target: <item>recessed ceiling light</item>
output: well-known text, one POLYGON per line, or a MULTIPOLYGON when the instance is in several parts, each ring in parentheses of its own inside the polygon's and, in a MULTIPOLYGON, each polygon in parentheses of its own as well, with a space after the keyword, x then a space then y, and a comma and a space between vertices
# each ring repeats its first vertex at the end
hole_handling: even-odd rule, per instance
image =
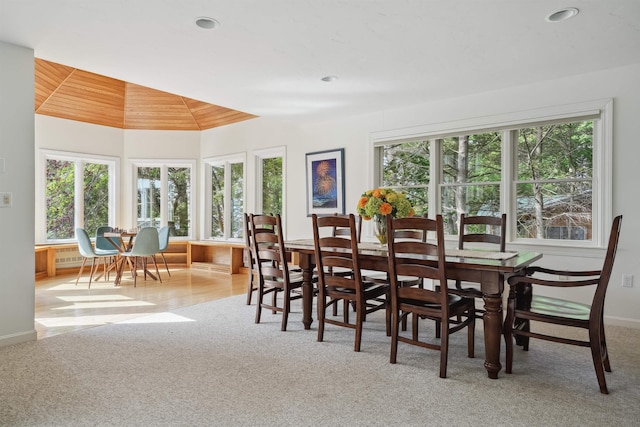
POLYGON ((577 8, 569 7, 571 8, 565 8, 552 13, 545 18, 546 21, 551 22, 558 22, 565 21, 578 15, 579 11, 577 8))
POLYGON ((201 28, 206 29, 213 29, 221 25, 220 24, 217 20, 207 17, 199 17, 195 19, 195 21, 196 25, 201 28))
POLYGON ((338 79, 338 77, 334 75, 331 75, 323 77, 320 79, 325 82, 332 82, 338 79))

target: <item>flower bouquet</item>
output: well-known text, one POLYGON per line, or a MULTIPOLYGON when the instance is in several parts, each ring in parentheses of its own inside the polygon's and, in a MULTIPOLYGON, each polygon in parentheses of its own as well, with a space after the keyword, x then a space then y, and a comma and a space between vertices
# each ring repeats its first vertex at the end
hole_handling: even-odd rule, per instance
POLYGON ((387 240, 386 225, 386 215, 390 215, 395 218, 400 217, 409 217, 414 215, 414 210, 411 203, 406 197, 405 192, 397 192, 391 189, 385 188, 377 188, 363 193, 358 201, 357 212, 363 219, 368 220, 374 219, 376 236, 381 244, 386 244, 387 240))

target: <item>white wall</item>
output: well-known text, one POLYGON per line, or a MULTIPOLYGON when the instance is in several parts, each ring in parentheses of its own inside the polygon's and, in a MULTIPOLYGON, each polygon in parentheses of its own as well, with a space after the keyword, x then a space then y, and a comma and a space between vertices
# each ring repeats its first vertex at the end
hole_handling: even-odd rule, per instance
MULTIPOLYGON (((281 145, 287 145, 287 238, 309 237, 311 233, 305 207, 305 153, 336 148, 345 148, 346 209, 353 213, 359 194, 373 185, 371 133, 481 117, 609 98, 614 98, 613 183, 612 215, 624 214, 621 237, 605 309, 608 322, 640 327, 640 269, 639 258, 640 224, 634 220, 640 208, 637 193, 638 179, 635 166, 640 155, 640 144, 637 144, 637 119, 640 115, 640 86, 636 83, 640 72, 640 65, 626 67, 581 75, 455 99, 441 101, 336 121, 303 126, 296 126, 259 119, 246 121, 230 126, 203 132, 201 153, 211 156, 246 150, 250 154, 252 149, 281 145), (621 273, 635 275, 635 287, 630 289, 621 287, 621 273)), ((546 254, 540 263, 552 267, 592 269, 594 264, 601 264, 604 254, 603 250, 582 251, 578 254, 559 254, 557 250, 541 248, 546 254)), ((255 194, 254 181, 248 179, 248 194, 255 194)), ((588 302, 587 294, 582 293, 578 299, 588 302)))
POLYGON ((34 113, 34 57, 33 50, 0 42, 0 158, 4 160, 4 172, 0 171, 0 192, 12 192, 12 208, 0 208, 0 269, 2 273, 0 277, 0 346, 36 339, 34 324, 34 253, 33 249, 34 237, 34 113))

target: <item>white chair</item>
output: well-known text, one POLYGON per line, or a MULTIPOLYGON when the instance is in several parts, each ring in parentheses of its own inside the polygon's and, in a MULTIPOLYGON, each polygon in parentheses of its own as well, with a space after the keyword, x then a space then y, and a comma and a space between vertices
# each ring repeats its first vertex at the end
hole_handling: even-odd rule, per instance
POLYGON ((164 253, 168 248, 169 241, 170 235, 170 226, 165 226, 160 229, 158 233, 159 237, 159 252, 162 258, 169 277, 171 277, 170 270, 169 272, 168 266, 164 253))
MULTIPOLYGON (((126 257, 133 258, 134 280, 134 287, 136 286, 137 280, 137 273, 138 261, 142 260, 143 273, 146 281, 146 277, 149 273, 147 267, 147 258, 152 258, 158 278, 162 284, 162 281, 158 269, 155 255, 158 253, 160 248, 158 230, 153 227, 145 227, 138 232, 135 238, 131 251, 121 253, 121 256, 126 257)), ((121 278, 124 262, 120 264, 119 276, 121 278)))
POLYGON ((97 264, 95 259, 107 261, 105 259, 118 255, 119 251, 115 249, 111 250, 94 249, 87 233, 83 228, 76 228, 75 231, 78 244, 78 249, 83 257, 82 265, 76 280, 76 286, 78 283, 79 279, 83 272, 84 267, 88 259, 92 259, 92 263, 89 280, 88 288, 90 288, 94 273, 95 273, 99 266, 99 261, 97 264))

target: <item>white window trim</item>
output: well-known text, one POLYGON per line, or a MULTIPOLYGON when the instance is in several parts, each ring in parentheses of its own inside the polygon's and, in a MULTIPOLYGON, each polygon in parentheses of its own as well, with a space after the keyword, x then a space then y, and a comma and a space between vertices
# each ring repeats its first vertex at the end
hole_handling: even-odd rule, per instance
MULTIPOLYGON (((605 246, 612 217, 612 183, 613 165, 612 160, 613 132, 613 99, 596 100, 491 116, 472 118, 456 121, 423 125, 412 127, 374 132, 369 135, 374 153, 379 146, 419 139, 437 140, 442 138, 464 134, 494 131, 498 130, 503 132, 502 155, 502 180, 501 203, 502 209, 511 218, 515 218, 514 206, 510 202, 515 196, 515 161, 514 149, 510 130, 539 124, 541 122, 565 122, 570 119, 600 116, 594 123, 593 172, 593 211, 592 240, 584 243, 573 241, 534 239, 514 239, 515 232, 509 220, 508 231, 508 244, 515 249, 519 246, 532 250, 539 250, 544 248, 546 253, 553 253, 556 248, 559 254, 566 254, 566 248, 572 248, 576 255, 584 254, 590 257, 593 249, 603 250, 605 246)), ((430 211, 429 215, 433 216, 441 211, 439 194, 441 182, 436 185, 431 185, 429 189, 430 211)), ((431 148, 431 176, 440 177, 441 165, 439 155, 439 147, 436 141, 431 148)), ((379 162, 375 162, 374 171, 375 184, 380 182, 380 173, 376 172, 379 162)), ((376 160, 378 156, 374 154, 371 159, 376 160)), ((435 183, 431 177, 430 183, 435 183)))
POLYGON ((129 165, 128 170, 130 175, 127 179, 130 185, 128 184, 125 196, 128 201, 127 212, 128 212, 126 221, 125 228, 137 227, 137 167, 157 167, 161 168, 161 214, 160 223, 162 227, 168 224, 166 210, 168 194, 167 193, 167 168, 172 167, 191 168, 191 180, 192 186, 189 201, 190 223, 190 230, 188 236, 172 236, 172 240, 193 240, 197 225, 197 217, 195 201, 198 193, 196 188, 197 178, 197 161, 193 159, 141 159, 133 158, 128 160, 129 165))
POLYGON ((202 161, 202 179, 201 184, 204 191, 200 212, 203 219, 201 227, 200 236, 200 240, 238 240, 229 236, 230 229, 225 229, 225 236, 218 238, 211 237, 211 223, 209 219, 212 214, 211 210, 211 202, 212 186, 210 178, 212 166, 225 166, 225 216, 224 220, 226 224, 231 224, 231 211, 227 207, 229 206, 228 199, 230 199, 231 185, 231 179, 230 168, 232 163, 243 163, 243 204, 246 213, 247 193, 247 154, 243 152, 229 155, 204 158, 202 161))
MULTIPOLYGON (((80 189, 83 185, 83 164, 90 163, 106 164, 109 168, 109 180, 108 184, 109 198, 109 216, 108 220, 110 224, 117 224, 119 220, 120 201, 116 191, 119 187, 120 167, 120 158, 86 153, 44 149, 40 149, 38 159, 38 172, 39 177, 36 181, 36 196, 40 202, 36 214, 35 238, 36 242, 51 243, 75 241, 75 237, 70 239, 47 239, 46 220, 46 172, 46 162, 50 159, 75 161, 75 187, 80 189)), ((74 223, 76 228, 83 223, 84 199, 79 197, 79 193, 75 191, 75 198, 74 223)))

